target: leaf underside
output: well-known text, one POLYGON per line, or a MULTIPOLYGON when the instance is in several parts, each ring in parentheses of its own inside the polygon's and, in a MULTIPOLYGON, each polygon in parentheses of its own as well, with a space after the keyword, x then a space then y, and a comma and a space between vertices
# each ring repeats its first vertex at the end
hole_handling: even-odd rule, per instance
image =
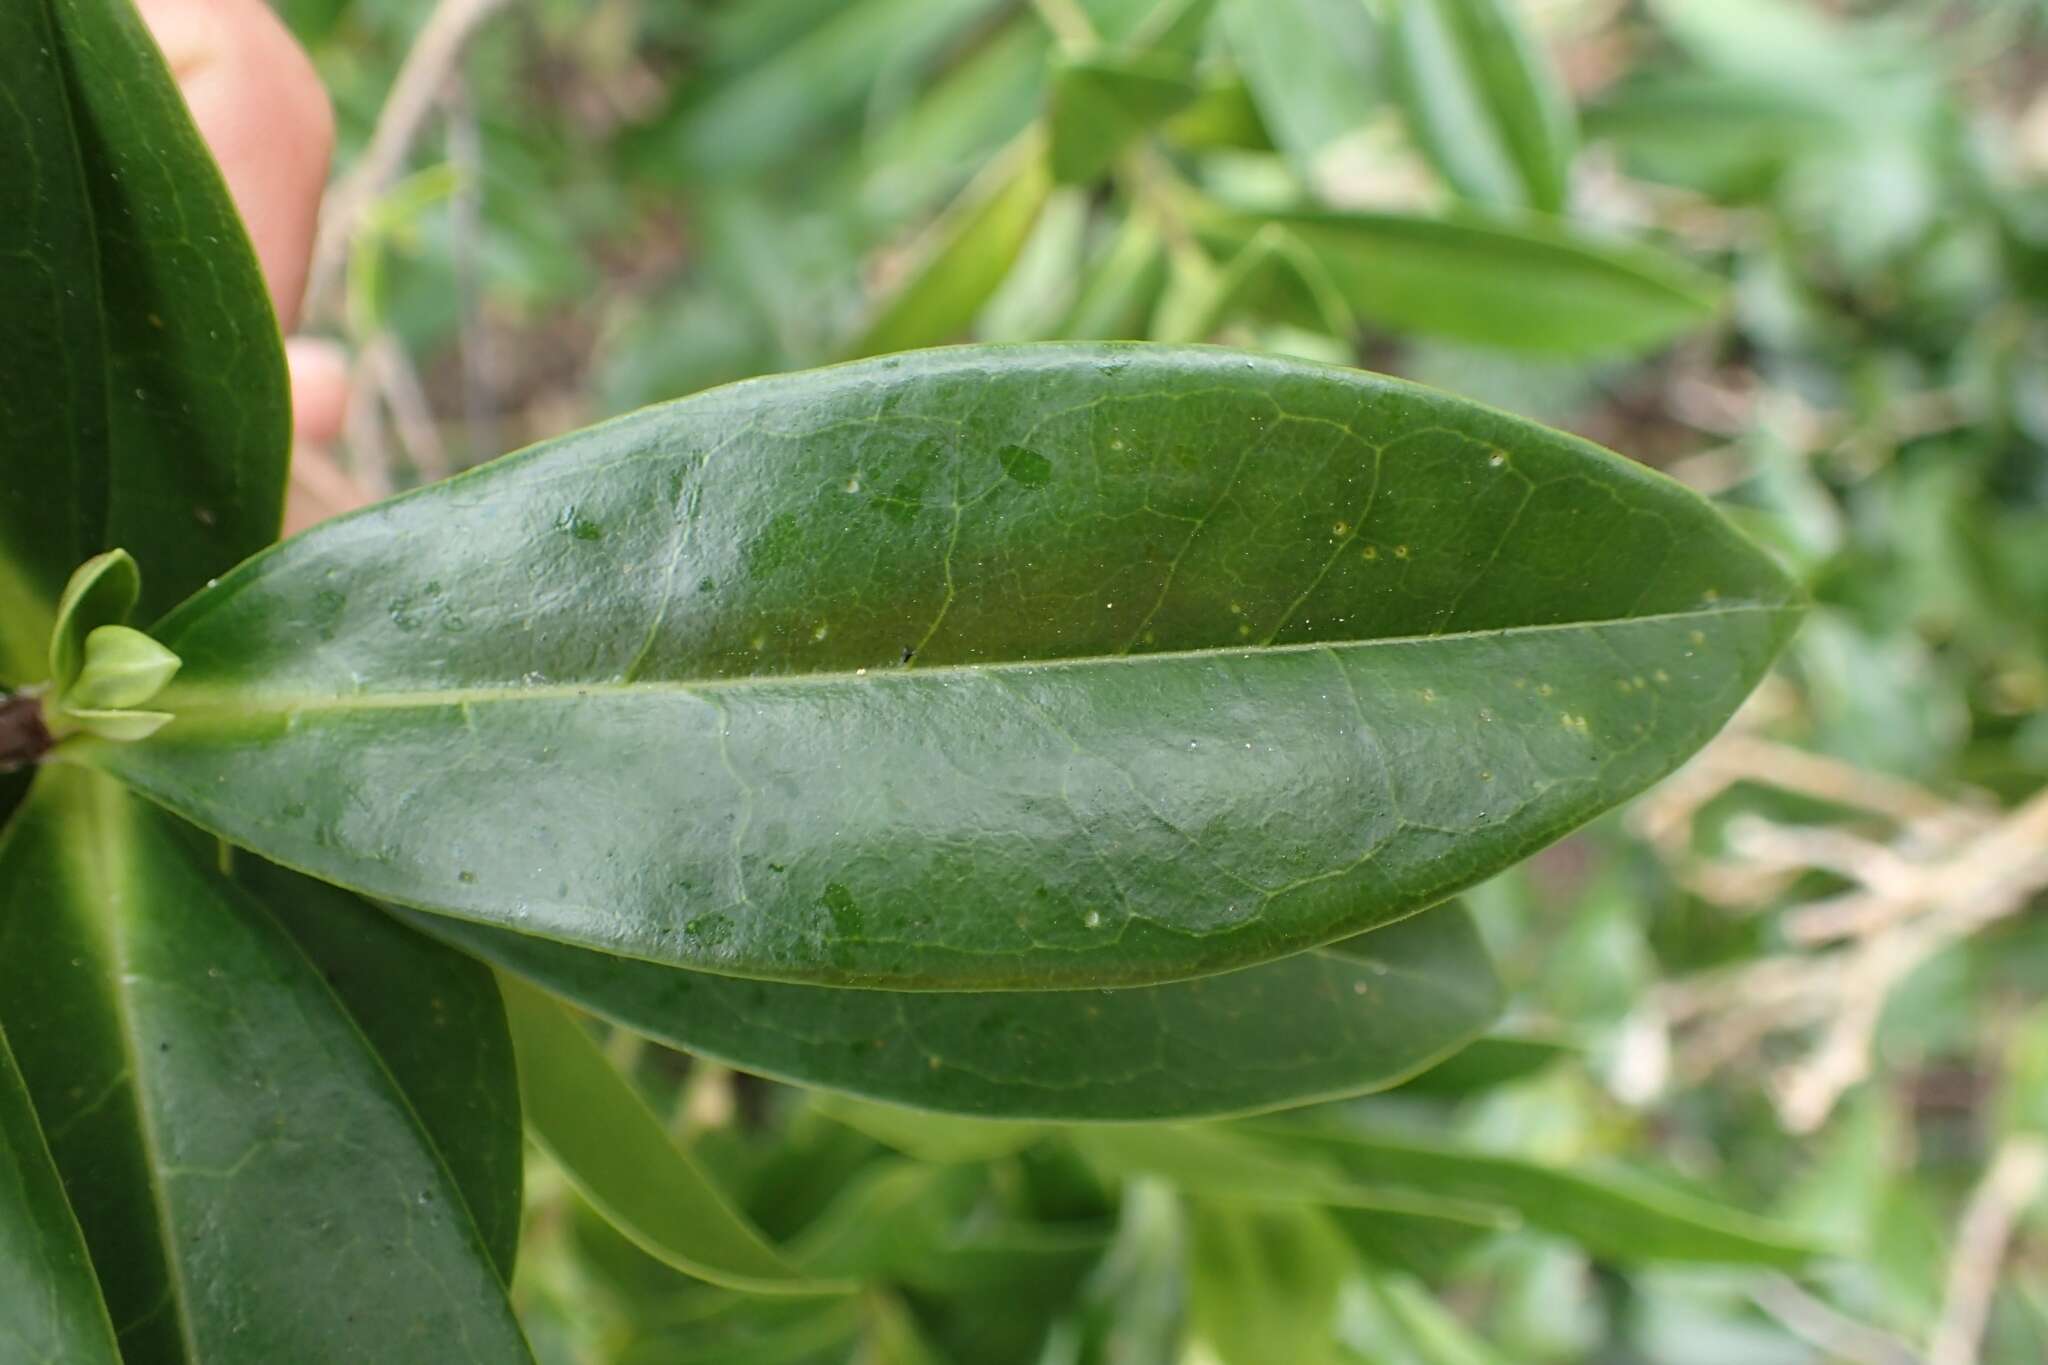
POLYGON ((419 927, 636 1032, 755 1073, 929 1109, 998 1117, 1085 1120, 1179 1118, 1247 1112, 1378 1089, 1427 1066, 1479 1034, 1498 1011, 1498 988, 1470 916, 1451 905, 1325 949, 1225 975, 1120 991, 948 993, 848 990, 743 980, 669 968, 435 916, 413 916, 419 927))

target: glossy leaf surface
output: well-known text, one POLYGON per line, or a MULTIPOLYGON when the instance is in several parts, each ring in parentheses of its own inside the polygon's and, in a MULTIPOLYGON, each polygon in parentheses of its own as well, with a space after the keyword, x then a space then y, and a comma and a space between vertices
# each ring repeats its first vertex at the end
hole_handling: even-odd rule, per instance
POLYGON ((6 1285, 6 1310, 0 1314, 0 1358, 9 1361, 64 1361, 87 1365, 112 1365, 119 1360, 115 1339, 83 1242, 27 1092, 4 1035, 0 1032, 0 1285, 6 1285))
POLYGON ((1179 983, 1106 992, 897 993, 739 980, 601 954, 497 929, 429 916, 416 916, 421 927, 633 1031, 752 1072, 924 1108, 1006 1118, 1105 1119, 1188 1117, 1265 1109, 1392 1084, 1458 1047, 1488 1025, 1498 1006, 1497 986, 1468 914, 1451 905, 1324 949, 1241 971, 1179 983))
POLYGON ((185 667, 156 703, 180 718, 152 740, 76 751, 234 843, 369 895, 614 953, 732 975, 839 985, 965 990, 1150 984, 1269 960, 1404 917, 1517 860, 1664 774, 1714 732, 1755 682, 1797 617, 1796 592, 1775 566, 1689 491, 1592 446, 1439 394, 1353 371, 1202 349, 1050 346, 939 351, 735 385, 593 429, 312 531, 246 564, 159 629, 185 667))
POLYGON ((1412 131, 1446 179, 1466 197, 1494 204, 1556 212, 1564 206, 1575 139, 1570 103, 1556 74, 1507 0, 1401 0, 1392 29, 1391 64, 1412 131))
POLYGON ((1203 233, 1220 244, 1241 246, 1268 224, 1279 224, 1321 259, 1338 291, 1361 319, 1385 328, 1510 350, 1569 357, 1631 354, 1653 348, 1711 319, 1720 299, 1714 280, 1678 258, 1644 246, 1593 238, 1550 220, 1530 216, 1510 223, 1475 218, 1305 212, 1209 222, 1203 233))
POLYGON ((523 1137, 511 1040, 495 978, 487 967, 414 931, 348 893, 246 855, 235 857, 233 877, 271 912, 317 968, 404 1094, 460 1191, 501 1278, 510 1282, 518 1245, 523 1181, 523 1137))
POLYGON ((218 873, 215 846, 90 772, 47 768, 0 843, 0 1013, 79 1219, 126 1359, 259 1363, 324 1358, 340 1340, 385 1360, 506 1362, 527 1358, 502 1287, 460 1197, 404 1097, 305 957, 256 903, 218 873))
POLYGON ((108 545, 125 546, 146 568, 141 615, 146 621, 277 536, 290 431, 283 353, 258 265, 223 184, 149 35, 130 4, 98 0, 24 0, 0 19, 0 175, 0 417, 10 433, 9 471, 0 498, 0 676, 36 682, 28 637, 48 625, 48 606, 74 566, 108 545))
POLYGON ((848 1284, 807 1277, 788 1262, 732 1204, 710 1175, 676 1142, 574 1018, 544 994, 524 985, 511 985, 505 1002, 514 1038, 526 1115, 534 1137, 562 1167, 584 1198, 641 1249, 684 1272, 722 1285, 767 1293, 815 1293, 845 1290, 848 1284))

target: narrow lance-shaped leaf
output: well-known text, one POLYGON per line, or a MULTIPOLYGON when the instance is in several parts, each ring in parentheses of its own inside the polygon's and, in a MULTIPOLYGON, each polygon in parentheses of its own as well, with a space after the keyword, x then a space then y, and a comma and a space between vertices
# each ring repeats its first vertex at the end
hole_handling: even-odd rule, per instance
POLYGON ((11 1361, 62 1361, 88 1365, 115 1365, 120 1360, 113 1331, 78 1227, 4 1032, 0 1032, 0 1283, 6 1286, 6 1311, 0 1314, 0 1359, 11 1361))
POLYGON ((941 351, 735 385, 599 427, 310 532, 248 563, 159 628, 185 667, 157 702, 179 720, 141 744, 75 741, 75 752, 237 844, 376 897, 650 961, 757 978, 917 989, 1039 989, 1147 984, 1269 960, 1404 917, 1517 860, 1664 774, 1713 734, 1754 684, 1798 616, 1797 592, 1770 560, 1679 485, 1581 442, 1443 395, 1348 370, 1197 348, 1044 346, 941 351))
POLYGON ((1479 218, 1302 212, 1245 218, 1206 217, 1201 235, 1219 248, 1236 249, 1272 223, 1280 225, 1322 261, 1335 288, 1361 319, 1391 330, 1510 350, 1568 357, 1622 355, 1649 350, 1711 320, 1720 298, 1719 283, 1683 260, 1646 246, 1591 237, 1554 221, 1530 216, 1508 223, 1479 218))
POLYGON ((1034 126, 1021 134, 977 175, 925 234, 914 250, 908 274, 846 353, 853 358, 959 339, 1007 276, 1024 247, 1053 187, 1046 165, 1042 131, 1034 126))
POLYGON ((0 677, 30 683, 29 636, 49 626, 48 606, 73 567, 106 545, 123 545, 148 567, 141 612, 147 620, 275 538, 281 517, 290 413, 281 345, 258 264, 226 190, 146 29, 128 0, 24 0, 0 18, 0 87, 11 96, 0 113, 0 415, 10 435, 9 476, 0 491, 0 677))
POLYGON ((788 1262, 728 1199, 709 1174, 669 1134, 578 1023, 559 1004, 529 986, 509 982, 505 994, 518 1063, 525 1113, 533 1136, 561 1166, 583 1197, 644 1251, 689 1274, 720 1284, 765 1293, 832 1293, 851 1289, 850 1283, 809 1277, 788 1262))
POLYGON ((1816 1255, 1816 1248, 1791 1229, 1628 1175, 1562 1169, 1516 1158, 1337 1128, 1333 1125, 1266 1120, 1235 1129, 1266 1141, 1274 1161, 1304 1159, 1334 1162, 1352 1178, 1511 1208, 1536 1226, 1559 1232, 1598 1254, 1625 1260, 1719 1261, 1794 1267, 1816 1255))
POLYGON ((1050 165, 1054 179, 1065 184, 1085 183, 1100 177, 1129 144, 1164 119, 1192 102, 1200 92, 1186 61, 1156 52, 1090 56, 1060 63, 1052 75, 1047 115, 1050 165))
POLYGON ((310 963, 257 904, 218 873, 215 844, 91 773, 45 765, 27 803, 0 839, 0 1014, 86 1239, 125 1358, 197 1363, 322 1359, 341 1341, 376 1360, 510 1362, 528 1358, 505 1294, 465 1207, 409 1105, 310 963))
POLYGON ((1450 905, 1336 945, 1225 975, 1111 992, 904 993, 779 984, 684 971, 435 916, 414 916, 420 927, 634 1031, 752 1072, 924 1108, 1003 1118, 1138 1119, 1241 1113, 1366 1091, 1394 1083, 1459 1047, 1487 1025, 1498 1008, 1498 990, 1475 928, 1463 908, 1450 905))
POLYGON ((1229 46, 1267 128, 1300 172, 1312 179, 1320 154, 1335 141, 1365 126, 1381 106, 1379 32, 1372 8, 1361 0, 1226 0, 1220 14, 1229 46))
POLYGON ((1564 207, 1575 138, 1570 104, 1561 82, 1507 0, 1400 0, 1392 30, 1391 64, 1411 128, 1421 145, 1452 186, 1467 197, 1490 203, 1555 212, 1564 207))

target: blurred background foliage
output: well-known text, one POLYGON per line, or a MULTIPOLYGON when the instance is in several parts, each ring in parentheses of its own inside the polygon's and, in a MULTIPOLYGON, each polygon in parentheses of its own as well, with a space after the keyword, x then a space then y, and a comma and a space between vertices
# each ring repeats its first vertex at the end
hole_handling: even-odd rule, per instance
POLYGON ((1710 494, 1804 575, 1817 607, 1781 669, 1720 742, 1650 797, 1470 895, 1512 1001, 1498 1035, 1393 1092, 1312 1111, 1307 1122, 1057 1130, 914 1116, 740 1076, 622 1034, 607 1045, 669 1132, 800 1265, 860 1283, 852 1295, 758 1297, 693 1280, 614 1230, 539 1162, 517 1294, 548 1362, 1392 1363, 2048 1360, 2048 916, 2048 615, 2048 5, 2026 0, 523 0, 277 0, 329 82, 340 116, 343 227, 323 241, 310 316, 357 357, 343 463, 372 490, 408 486, 611 413, 749 376, 944 341, 1121 338, 1216 341, 1404 374, 1593 437, 1710 494))

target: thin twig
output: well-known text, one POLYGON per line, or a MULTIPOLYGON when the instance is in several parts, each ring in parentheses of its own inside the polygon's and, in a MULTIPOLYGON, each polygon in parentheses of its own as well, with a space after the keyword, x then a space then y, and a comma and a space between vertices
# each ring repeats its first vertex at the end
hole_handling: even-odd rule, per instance
POLYGON ((1764 1278, 1750 1288, 1750 1298, 1767 1314, 1794 1335, 1834 1357, 1861 1365, 1920 1365, 1918 1354, 1902 1339, 1850 1317, 1809 1292, 1785 1275, 1764 1278))
POLYGON ((2006 1250, 2019 1214, 2038 1196, 2048 1176, 2048 1140, 2030 1133, 2008 1137, 2000 1146, 1987 1173, 1972 1194, 1960 1220, 1942 1308, 1928 1351, 1928 1365, 1975 1365, 2006 1250))
POLYGON ((403 169, 411 149, 473 34, 508 0, 440 0, 412 43, 381 109, 368 144, 346 175, 329 191, 323 207, 307 288, 307 315, 324 314, 347 260, 350 242, 366 210, 403 169))

